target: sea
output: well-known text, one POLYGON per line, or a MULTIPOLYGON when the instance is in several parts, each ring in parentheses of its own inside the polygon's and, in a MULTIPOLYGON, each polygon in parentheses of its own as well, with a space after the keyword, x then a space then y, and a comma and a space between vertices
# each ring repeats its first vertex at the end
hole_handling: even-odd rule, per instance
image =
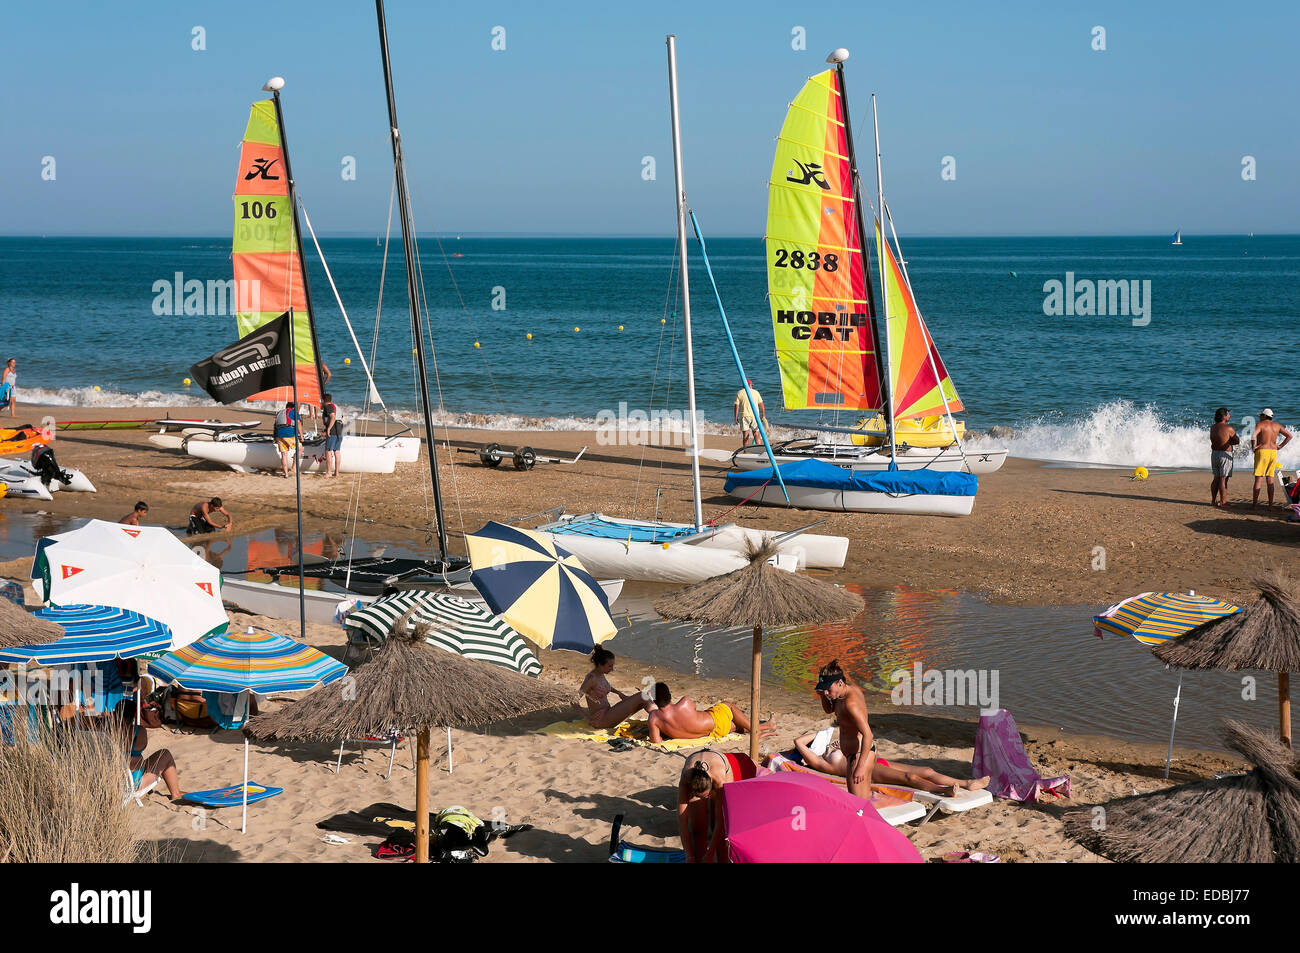
MULTIPOLYGON (((1014 456, 1079 464, 1184 468, 1209 466, 1205 431, 1219 405, 1248 426, 1267 405, 1283 423, 1300 424, 1300 396, 1293 384, 1291 336, 1300 316, 1300 236, 1185 236, 1181 247, 1165 237, 912 238, 902 245, 916 299, 963 401, 970 429, 1011 428, 997 434, 1014 456)), ((603 420, 681 424, 686 405, 683 339, 673 238, 491 238, 445 235, 420 238, 421 281, 434 357, 429 372, 439 422, 497 429, 591 429, 603 420)), ((76 406, 210 406, 208 395, 185 383, 191 365, 237 338, 234 319, 207 287, 231 278, 229 238, 40 238, 0 237, 0 315, 7 330, 0 358, 19 357, 20 401, 76 406)), ((329 276, 309 249, 309 276, 321 352, 333 375, 329 388, 346 413, 360 413, 368 395, 363 355, 386 407, 408 421, 418 404, 400 241, 374 237, 321 239, 329 276)), ((777 427, 852 426, 856 413, 782 409, 767 300, 763 243, 756 237, 709 239, 709 257, 745 372, 762 394, 777 427)), ((692 318, 698 413, 705 430, 726 430, 740 377, 698 249, 692 244, 692 318)))

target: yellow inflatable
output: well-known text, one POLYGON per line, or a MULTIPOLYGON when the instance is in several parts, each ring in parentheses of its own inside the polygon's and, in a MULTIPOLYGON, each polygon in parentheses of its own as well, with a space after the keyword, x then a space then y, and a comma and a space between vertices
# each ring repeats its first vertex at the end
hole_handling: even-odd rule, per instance
MULTIPOLYGON (((922 418, 904 418, 895 421, 894 431, 897 443, 920 448, 941 448, 952 444, 956 438, 965 437, 965 421, 955 420, 956 435, 945 416, 930 416, 922 418)), ((862 418, 857 425, 864 435, 851 437, 852 442, 857 445, 879 446, 884 442, 887 430, 883 416, 878 415, 873 418, 862 418)))

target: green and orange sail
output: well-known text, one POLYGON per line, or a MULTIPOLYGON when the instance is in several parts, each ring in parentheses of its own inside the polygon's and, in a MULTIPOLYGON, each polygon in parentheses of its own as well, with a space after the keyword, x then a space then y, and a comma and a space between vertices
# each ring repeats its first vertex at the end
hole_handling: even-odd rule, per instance
MULTIPOLYGON (((274 100, 254 102, 242 144, 234 197, 235 214, 232 259, 238 299, 237 323, 240 338, 292 309, 293 315, 295 369, 299 403, 320 407, 322 387, 312 316, 289 193, 289 183, 274 100)), ((291 387, 280 387, 253 395, 249 400, 282 402, 294 399, 291 387)))
POLYGON ((949 375, 917 306, 909 284, 888 242, 883 237, 878 219, 875 224, 877 254, 884 263, 883 293, 887 302, 890 379, 895 419, 920 418, 958 412, 964 409, 949 375))
POLYGON ((833 68, 810 78, 790 106, 779 137, 770 183, 766 241, 769 297, 785 406, 789 409, 823 408, 851 410, 880 410, 884 404, 880 358, 870 288, 866 275, 839 74, 833 68))

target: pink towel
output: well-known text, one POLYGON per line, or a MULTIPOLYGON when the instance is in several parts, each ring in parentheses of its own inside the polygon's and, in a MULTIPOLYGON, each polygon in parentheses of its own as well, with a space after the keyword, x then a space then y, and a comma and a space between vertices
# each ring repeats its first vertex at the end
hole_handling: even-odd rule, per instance
POLYGON ((974 777, 990 776, 991 781, 989 789, 995 796, 1022 802, 1036 801, 1045 791, 1068 798, 1070 794, 1070 780, 1067 776, 1046 779, 1041 777, 1030 762, 1022 744, 1015 721, 1007 710, 1000 709, 993 713, 981 715, 972 764, 974 777))

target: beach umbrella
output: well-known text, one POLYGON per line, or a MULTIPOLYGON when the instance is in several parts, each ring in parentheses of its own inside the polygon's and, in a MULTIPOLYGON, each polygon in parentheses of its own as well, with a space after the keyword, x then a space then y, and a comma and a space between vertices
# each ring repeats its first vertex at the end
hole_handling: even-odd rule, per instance
POLYGON ((1300 592, 1294 580, 1273 570, 1254 582, 1259 597, 1239 612, 1203 623, 1172 643, 1156 647, 1154 653, 1158 659, 1176 667, 1191 669, 1258 670, 1277 673, 1278 683, 1280 738, 1289 747, 1291 743, 1289 673, 1300 668, 1300 592))
MULTIPOLYGON (((210 635, 154 661, 149 666, 150 675, 192 691, 238 694, 246 711, 248 693, 301 692, 336 681, 347 674, 346 666, 313 648, 281 635, 257 632, 250 627, 244 634, 227 632, 210 635)), ((242 833, 246 831, 249 776, 249 742, 245 735, 242 833)))
POLYGON ((69 605, 41 609, 33 614, 34 618, 63 627, 64 635, 54 641, 13 647, 0 650, 0 662, 23 664, 57 665, 75 663, 106 662, 118 657, 128 658, 167 647, 173 638, 171 630, 163 623, 140 613, 111 606, 93 605, 69 605))
POLYGON ((35 645, 52 642, 62 637, 66 632, 60 625, 37 616, 8 599, 0 599, 0 649, 4 649, 35 645))
POLYGON ((470 658, 502 666, 532 677, 540 675, 543 667, 519 633, 479 605, 449 594, 418 590, 411 590, 380 598, 347 616, 344 627, 363 633, 378 642, 383 640, 399 618, 412 611, 408 629, 420 622, 430 625, 429 643, 449 651, 470 658))
POLYGON ((1225 741, 1255 767, 1250 773, 1200 781, 1110 801, 1096 807, 1069 812, 1064 817, 1065 833, 1088 849, 1117 862, 1178 863, 1221 863, 1300 862, 1300 764, 1288 748, 1237 721, 1224 725, 1225 741))
POLYGON ((32 565, 33 586, 47 605, 94 604, 132 610, 166 624, 172 630, 172 648, 182 647, 205 635, 226 630, 229 621, 222 604, 220 572, 189 549, 167 529, 159 527, 137 527, 94 520, 75 530, 41 539, 32 565))
POLYGON ((471 581, 494 613, 539 646, 585 652, 616 634, 617 628, 610 614, 607 597, 598 582, 586 571, 579 559, 539 533, 490 521, 477 533, 465 535, 472 567, 471 581))
POLYGON ((545 682, 433 647, 426 640, 431 630, 427 624, 418 624, 409 632, 407 616, 398 619, 373 657, 356 669, 346 684, 347 692, 334 687, 321 688, 279 711, 254 717, 245 728, 248 735, 270 741, 336 742, 340 738, 373 736, 386 737, 394 733, 415 733, 417 741, 416 790, 416 862, 428 862, 429 808, 428 775, 430 729, 437 726, 472 728, 534 712, 572 704, 573 692, 561 685, 545 682))
POLYGON ((870 803, 825 780, 802 773, 781 772, 723 785, 721 792, 730 858, 734 862, 767 863, 919 863, 924 860, 908 838, 885 821, 870 803))
POLYGON ((767 562, 776 552, 776 545, 769 540, 760 547, 749 545, 749 566, 667 594, 655 603, 655 608, 664 618, 721 628, 752 627, 751 718, 750 758, 757 760, 763 629, 819 624, 850 619, 857 615, 866 603, 861 597, 843 588, 812 577, 776 568, 767 562))
MULTIPOLYGON (((1106 633, 1123 637, 1130 637, 1147 646, 1158 646, 1180 637, 1203 623, 1237 613, 1239 609, 1233 604, 1189 591, 1185 593, 1143 593, 1120 602, 1093 618, 1095 636, 1102 639, 1106 633)), ((1168 778, 1181 694, 1182 676, 1180 672, 1173 705, 1173 712, 1164 777, 1168 778)))

